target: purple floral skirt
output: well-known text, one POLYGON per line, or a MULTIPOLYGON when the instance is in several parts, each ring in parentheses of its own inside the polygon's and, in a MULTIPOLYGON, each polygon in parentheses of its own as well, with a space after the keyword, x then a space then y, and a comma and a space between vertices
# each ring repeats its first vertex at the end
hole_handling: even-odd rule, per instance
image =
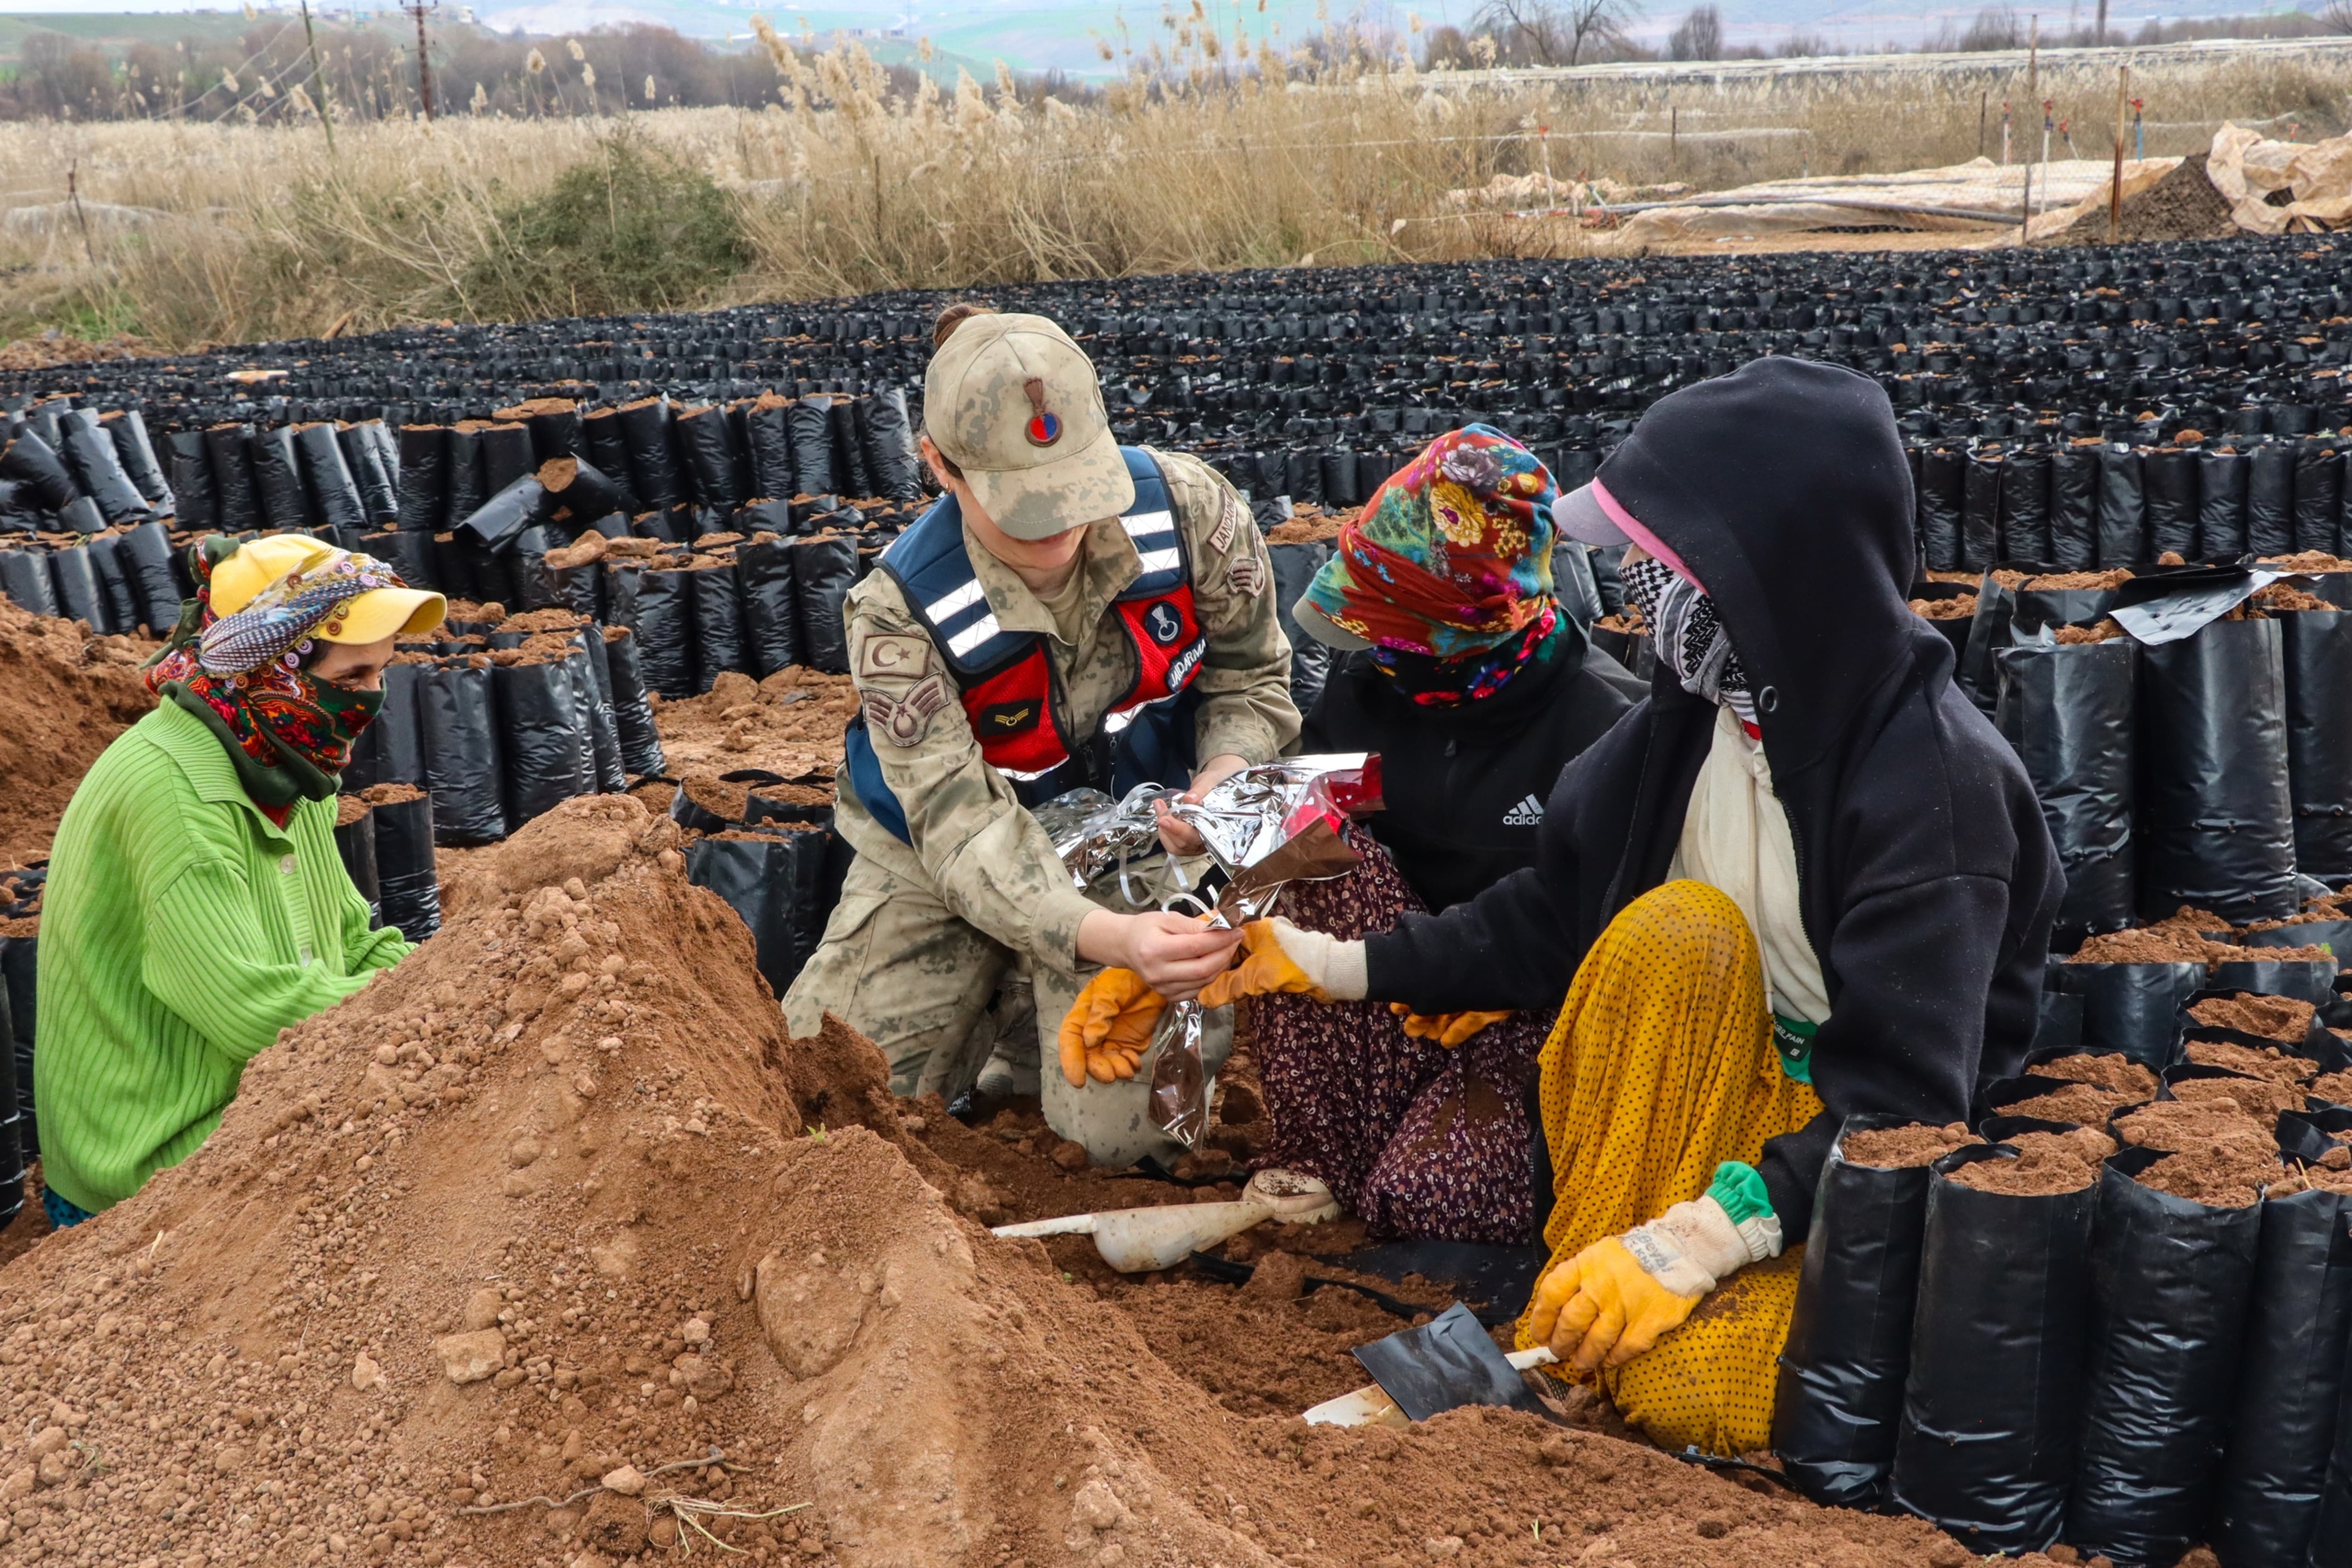
MULTIPOLYGON (((1452 1050, 1407 1035, 1385 1002, 1318 1003, 1301 996, 1272 995, 1250 999, 1253 1047, 1274 1129, 1272 1146, 1256 1164, 1304 1171, 1323 1180, 1373 1235, 1500 1244, 1524 1243, 1532 1232, 1531 1134, 1524 1100, 1551 1019, 1518 1013, 1452 1050)), ((1402 915, 1425 911, 1382 846, 1359 829, 1349 835, 1363 862, 1348 875, 1329 882, 1294 885, 1284 892, 1280 912, 1302 927, 1351 941, 1391 929, 1402 915)))

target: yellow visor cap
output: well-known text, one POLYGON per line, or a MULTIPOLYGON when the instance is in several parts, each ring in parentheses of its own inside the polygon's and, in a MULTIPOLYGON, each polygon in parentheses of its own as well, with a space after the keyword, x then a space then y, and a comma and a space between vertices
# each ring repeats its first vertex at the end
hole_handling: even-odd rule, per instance
POLYGON ((209 581, 209 604, 215 616, 225 617, 244 610, 264 589, 334 552, 334 547, 305 536, 286 533, 248 541, 213 568, 209 581))
POLYGON ((436 592, 409 588, 381 588, 366 591, 348 602, 340 615, 322 626, 317 634, 324 641, 362 646, 397 636, 422 636, 438 627, 447 615, 446 596, 436 592))

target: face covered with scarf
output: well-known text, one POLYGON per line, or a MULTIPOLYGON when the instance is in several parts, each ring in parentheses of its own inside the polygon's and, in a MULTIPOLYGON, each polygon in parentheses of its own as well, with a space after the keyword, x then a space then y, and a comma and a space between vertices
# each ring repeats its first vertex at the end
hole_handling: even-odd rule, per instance
POLYGON ((411 591, 390 567, 364 554, 331 549, 315 552, 250 595, 232 615, 216 615, 212 603, 215 571, 234 554, 217 535, 190 548, 189 559, 199 588, 170 640, 146 670, 148 688, 178 703, 222 734, 241 779, 261 806, 279 808, 298 798, 324 798, 334 792, 356 739, 382 708, 383 694, 316 678, 306 668, 323 642, 346 639, 357 600, 381 590, 400 591, 391 610, 408 619, 439 619, 438 596, 411 591))
POLYGON ((1686 693, 1731 708, 1751 736, 1759 733, 1749 681, 1712 601, 1700 586, 1653 557, 1625 562, 1620 570, 1625 595, 1649 628, 1657 660, 1670 670, 1686 693))
POLYGON ((1358 516, 1342 526, 1333 558, 1321 568, 1296 605, 1299 625, 1319 639, 1347 650, 1369 649, 1373 664, 1416 704, 1449 706, 1491 695, 1555 646, 1562 624, 1552 571, 1554 483, 1547 470, 1527 449, 1492 427, 1474 424, 1440 437, 1383 485, 1358 516))

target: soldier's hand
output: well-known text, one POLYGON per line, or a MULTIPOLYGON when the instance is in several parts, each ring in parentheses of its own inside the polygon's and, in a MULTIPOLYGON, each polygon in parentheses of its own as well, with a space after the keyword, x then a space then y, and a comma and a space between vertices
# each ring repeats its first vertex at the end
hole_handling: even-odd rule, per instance
POLYGON ((1156 911, 1128 915, 1100 909, 1088 913, 1079 931, 1079 955, 1087 962, 1118 966, 1135 971, 1152 990, 1171 1000, 1190 999, 1229 964, 1242 935, 1238 930, 1209 928, 1189 917, 1156 911))
MULTIPOLYGON (((1154 807, 1161 845, 1170 855, 1192 856, 1205 852, 1205 846, 1196 829, 1181 820, 1170 818, 1166 803, 1155 800, 1154 807)), ((1249 765, 1244 759, 1235 754, 1222 754, 1208 761, 1195 774, 1182 799, 1197 804, 1216 785, 1249 765)))

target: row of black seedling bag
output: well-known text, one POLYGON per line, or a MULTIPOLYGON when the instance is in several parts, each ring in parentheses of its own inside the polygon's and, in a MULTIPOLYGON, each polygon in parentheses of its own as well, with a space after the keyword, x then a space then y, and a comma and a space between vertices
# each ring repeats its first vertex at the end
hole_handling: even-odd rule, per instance
POLYGON ((423 787, 432 797, 432 829, 436 843, 455 846, 493 842, 569 797, 625 790, 630 774, 659 776, 663 763, 633 636, 625 628, 588 626, 571 634, 571 648, 561 655, 517 650, 503 660, 488 652, 439 655, 422 649, 405 650, 385 672, 386 703, 376 722, 363 734, 345 779, 347 789, 397 783, 423 787))
POLYGON ((173 513, 175 500, 141 412, 136 408, 102 413, 95 407, 62 408, 47 404, 24 414, 11 414, 0 423, 0 533, 49 529, 89 533, 107 525, 134 523, 173 513))
POLYGON ((759 969, 775 996, 781 998, 814 951, 839 897, 854 852, 832 826, 832 807, 763 795, 762 787, 797 784, 799 795, 831 782, 816 774, 793 780, 762 770, 741 770, 720 774, 721 783, 747 786, 747 801, 739 820, 722 816, 694 801, 684 785, 673 795, 671 815, 698 836, 685 850, 688 880, 715 892, 733 908, 752 935, 759 969))
MULTIPOLYGON (((1965 1164, 2015 1155, 2004 1138, 2077 1131, 2069 1123, 1996 1114, 1977 1128, 1990 1143, 1961 1148, 1923 1168, 1872 1168, 1844 1158, 1844 1136, 1901 1118, 1849 1117, 1821 1179, 1776 1401, 1774 1447, 1789 1477, 1819 1502, 1919 1514, 1984 1553, 2041 1550, 2059 1540, 2127 1566, 2172 1564, 2194 1540, 2211 1540, 2225 1568, 2332 1568, 2352 1558, 2352 1411, 2345 1363, 2352 1332, 2352 1195, 2315 1188, 2237 1207, 2208 1205, 2146 1187, 2134 1179, 2171 1151, 2122 1145, 2081 1190, 2035 1196, 1974 1190, 1951 1179, 1965 1164)), ((2277 1117, 2280 1149, 2296 1165, 2320 1167, 2352 1111, 2332 1109, 2277 1117)))
POLYGON ((160 637, 176 624, 183 601, 193 592, 182 553, 162 523, 145 522, 122 530, 96 533, 67 547, 42 538, 0 539, 0 592, 27 611, 86 622, 95 635, 138 634, 142 626, 160 637))
POLYGON ((2329 434, 2293 441, 2196 445, 2142 449, 2086 438, 2071 445, 1971 452, 1942 445, 1913 449, 1917 531, 1922 561, 1932 570, 1980 570, 2008 560, 2045 561, 2054 572, 2154 562, 2171 553, 2191 562, 2308 551, 2343 554, 2347 537, 2344 437, 2329 434))
POLYGON ((338 852, 355 886, 369 905, 376 927, 397 927, 411 942, 421 942, 439 930, 440 917, 432 798, 422 788, 396 782, 360 783, 347 771, 335 837, 338 852))

